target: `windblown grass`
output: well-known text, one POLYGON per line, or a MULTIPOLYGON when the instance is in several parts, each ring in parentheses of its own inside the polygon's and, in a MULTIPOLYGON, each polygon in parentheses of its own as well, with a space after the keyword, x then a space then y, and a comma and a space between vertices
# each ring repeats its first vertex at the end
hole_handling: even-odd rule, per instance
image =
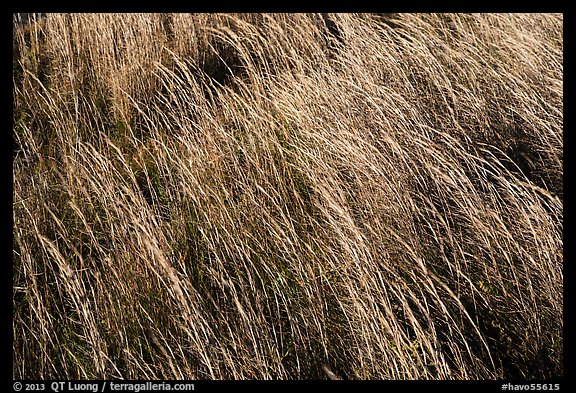
POLYGON ((284 15, 49 14, 41 20, 14 28, 13 93, 13 267, 13 378, 324 379, 323 364, 345 379, 436 379, 551 378, 563 375, 563 239, 563 16, 550 14, 396 15, 284 15))

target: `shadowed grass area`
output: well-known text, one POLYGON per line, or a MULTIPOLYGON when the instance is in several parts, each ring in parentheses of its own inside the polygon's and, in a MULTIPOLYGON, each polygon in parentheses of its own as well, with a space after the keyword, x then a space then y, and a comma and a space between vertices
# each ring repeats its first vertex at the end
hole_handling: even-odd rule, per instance
POLYGON ((13 29, 13 86, 13 289, 14 379, 308 379, 341 377, 347 379, 548 379, 563 376, 563 39, 563 15, 551 14, 52 14, 13 29))

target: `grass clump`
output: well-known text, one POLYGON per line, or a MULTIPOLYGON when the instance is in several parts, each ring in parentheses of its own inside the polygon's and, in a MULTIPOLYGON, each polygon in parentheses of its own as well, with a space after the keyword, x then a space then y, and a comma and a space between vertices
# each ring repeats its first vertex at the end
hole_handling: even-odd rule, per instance
POLYGON ((273 14, 49 14, 41 19, 14 27, 13 88, 13 232, 14 378, 55 379, 291 379, 326 378, 326 363, 336 375, 349 379, 548 379, 563 376, 563 237, 563 16, 554 14, 273 14))

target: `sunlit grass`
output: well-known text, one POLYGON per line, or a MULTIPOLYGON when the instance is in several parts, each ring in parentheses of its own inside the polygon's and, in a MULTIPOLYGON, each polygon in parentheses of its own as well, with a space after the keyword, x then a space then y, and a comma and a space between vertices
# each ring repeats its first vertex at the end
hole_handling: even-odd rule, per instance
POLYGON ((554 14, 392 15, 346 14, 202 15, 178 14, 49 14, 43 20, 14 28, 13 93, 13 232, 14 378, 271 379, 327 378, 324 365, 345 379, 439 379, 550 378, 562 376, 563 280, 562 267, 563 193, 563 16, 554 14))

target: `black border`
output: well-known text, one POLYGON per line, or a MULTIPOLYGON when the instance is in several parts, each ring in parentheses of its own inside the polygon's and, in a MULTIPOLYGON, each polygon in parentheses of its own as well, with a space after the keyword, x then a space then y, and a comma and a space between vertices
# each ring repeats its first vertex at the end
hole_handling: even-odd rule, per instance
POLYGON ((258 0, 190 1, 149 1, 101 0, 97 2, 71 2, 35 0, 11 4, 12 12, 27 12, 31 11, 50 12, 196 12, 344 12, 495 12, 534 12, 555 13, 567 11, 567 1, 547 0, 529 3, 525 2, 479 1, 461 1, 457 2, 442 0, 431 1, 347 0, 316 1, 302 0, 274 1, 270 0, 258 0))
MULTIPOLYGON (((121 392, 135 392, 135 390, 111 390, 110 383, 126 385, 141 385, 149 382, 157 384, 165 384, 173 386, 183 383, 194 384, 194 390, 171 390, 189 393, 219 391, 249 390, 251 392, 268 392, 285 388, 291 391, 311 391, 318 390, 326 391, 344 389, 348 391, 373 392, 398 392, 427 390, 436 390, 444 392, 466 392, 477 389, 483 392, 537 391, 537 385, 541 386, 540 392, 560 392, 566 390, 565 384, 558 381, 535 380, 529 381, 424 381, 417 380, 397 381, 358 380, 344 381, 318 380, 307 380, 257 381, 253 380, 235 381, 227 380, 205 381, 173 381, 169 380, 139 381, 129 380, 125 381, 73 380, 15 380, 11 383, 12 391, 31 392, 25 386, 34 385, 36 391, 63 393, 83 391, 67 389, 69 385, 98 384, 98 392, 108 393, 121 392), (56 391, 51 388, 53 382, 63 387, 56 391), (20 382, 21 390, 14 389, 20 382), (545 384, 548 389, 541 389, 545 384), (42 384, 44 389, 38 388, 42 384), (532 391, 530 385, 534 385, 532 391)), ((166 392, 170 390, 155 390, 159 392, 166 392)), ((139 392, 151 391, 143 389, 139 392)), ((84 390, 85 393, 91 390, 84 390)))

